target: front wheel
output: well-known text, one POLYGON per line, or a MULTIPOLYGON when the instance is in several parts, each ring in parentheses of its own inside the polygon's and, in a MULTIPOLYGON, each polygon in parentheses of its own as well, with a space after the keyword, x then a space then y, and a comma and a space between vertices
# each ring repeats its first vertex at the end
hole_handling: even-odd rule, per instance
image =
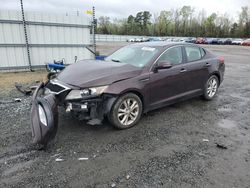
POLYGON ((141 116, 142 112, 142 102, 140 98, 135 94, 131 93, 126 93, 128 94, 123 95, 117 99, 111 110, 109 117, 109 121, 111 122, 113 126, 119 129, 126 129, 131 127, 135 125, 139 120, 141 116))
POLYGON ((217 92, 219 85, 218 77, 214 75, 212 75, 207 81, 204 88, 204 93, 203 95, 206 100, 212 100, 215 96, 217 92))

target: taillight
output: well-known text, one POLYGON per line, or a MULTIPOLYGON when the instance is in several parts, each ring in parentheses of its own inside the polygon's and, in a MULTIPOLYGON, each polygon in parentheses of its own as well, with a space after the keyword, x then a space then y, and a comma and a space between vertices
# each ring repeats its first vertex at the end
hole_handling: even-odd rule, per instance
POLYGON ((219 63, 222 64, 224 64, 224 60, 225 61, 224 57, 219 57, 218 60, 219 58, 219 63))

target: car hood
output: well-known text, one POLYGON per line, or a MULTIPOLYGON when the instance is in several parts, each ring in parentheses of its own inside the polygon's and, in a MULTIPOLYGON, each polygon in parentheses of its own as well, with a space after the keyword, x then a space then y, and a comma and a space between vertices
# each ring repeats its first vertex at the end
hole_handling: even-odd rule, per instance
POLYGON ((82 60, 68 66, 59 74, 57 78, 61 81, 70 85, 75 86, 82 88, 90 87, 95 86, 109 85, 109 84, 122 80, 128 79, 136 76, 140 74, 142 70, 143 69, 127 64, 123 63, 111 62, 96 60, 82 60))

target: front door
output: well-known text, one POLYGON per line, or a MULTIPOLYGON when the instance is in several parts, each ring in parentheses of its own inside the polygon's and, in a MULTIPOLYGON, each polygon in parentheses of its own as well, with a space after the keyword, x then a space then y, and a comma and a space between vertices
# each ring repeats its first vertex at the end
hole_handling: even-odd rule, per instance
POLYGON ((176 46, 178 47, 172 47, 166 50, 160 57, 156 63, 155 67, 161 63, 162 63, 166 62, 171 63, 172 67, 165 69, 156 70, 156 72, 154 68, 150 73, 150 80, 148 86, 150 94, 150 107, 151 109, 156 108, 163 105, 169 101, 173 99, 178 98, 182 94, 186 92, 184 87, 185 77, 186 72, 185 65, 183 59, 183 51, 181 46, 176 46))

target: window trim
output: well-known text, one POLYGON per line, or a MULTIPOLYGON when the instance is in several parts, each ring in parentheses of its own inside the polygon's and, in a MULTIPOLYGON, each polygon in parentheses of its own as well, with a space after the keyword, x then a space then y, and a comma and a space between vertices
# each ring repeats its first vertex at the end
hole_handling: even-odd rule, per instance
POLYGON ((179 64, 173 65, 173 67, 176 66, 180 65, 185 63, 184 59, 185 59, 183 52, 183 45, 174 45, 176 46, 172 46, 164 50, 157 58, 151 66, 150 68, 150 72, 154 70, 153 69, 160 58, 167 50, 177 47, 180 47, 181 48, 182 58, 182 62, 179 64))
MULTIPOLYGON (((202 59, 205 57, 206 53, 205 49, 201 47, 199 47, 201 52, 202 51, 205 53, 203 54, 205 55, 201 56, 201 60, 202 59)), ((202 54, 203 53, 201 53, 201 54, 202 54)))

